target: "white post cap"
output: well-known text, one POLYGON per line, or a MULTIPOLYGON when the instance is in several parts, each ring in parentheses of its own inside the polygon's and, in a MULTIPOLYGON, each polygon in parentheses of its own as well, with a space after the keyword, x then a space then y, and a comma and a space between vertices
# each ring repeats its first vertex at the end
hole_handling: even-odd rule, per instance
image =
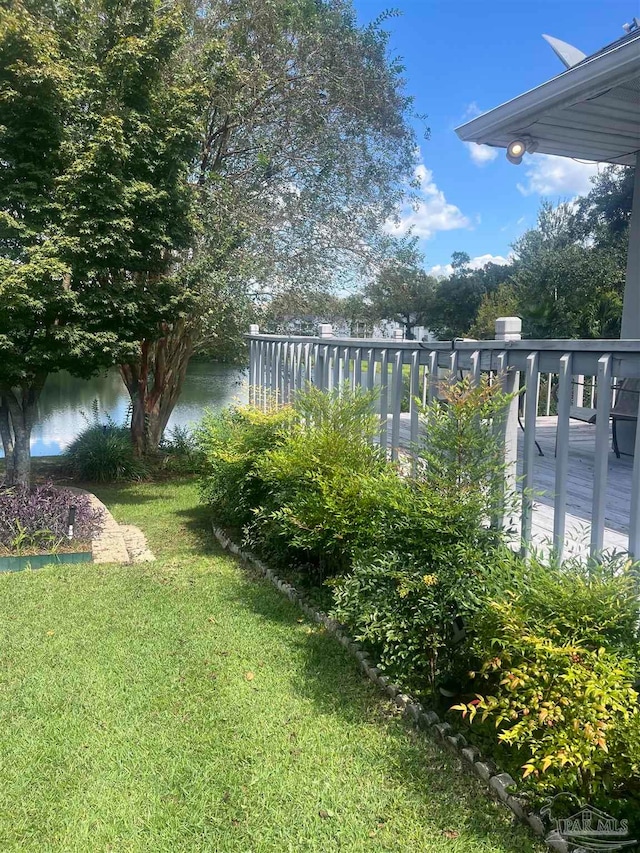
POLYGON ((495 322, 495 339, 503 341, 514 340, 521 340, 522 320, 518 317, 498 317, 495 322))
POLYGON ((249 334, 251 335, 255 335, 259 334, 259 325, 257 324, 250 324, 249 329, 249 334))
POLYGON ((402 340, 403 338, 403 330, 401 329, 394 329, 392 333, 392 338, 395 340, 402 340))
POLYGON ((332 325, 328 323, 322 323, 318 325, 318 337, 323 338, 332 337, 333 335, 332 325))

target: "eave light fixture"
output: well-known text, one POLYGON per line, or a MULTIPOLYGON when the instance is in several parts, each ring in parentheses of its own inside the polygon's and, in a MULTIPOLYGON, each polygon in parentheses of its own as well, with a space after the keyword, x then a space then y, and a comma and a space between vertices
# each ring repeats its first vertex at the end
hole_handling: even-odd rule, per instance
POLYGON ((519 165, 522 161, 523 157, 525 153, 533 153, 538 149, 538 144, 529 136, 522 136, 511 141, 507 148, 506 155, 509 162, 515 165, 519 165))

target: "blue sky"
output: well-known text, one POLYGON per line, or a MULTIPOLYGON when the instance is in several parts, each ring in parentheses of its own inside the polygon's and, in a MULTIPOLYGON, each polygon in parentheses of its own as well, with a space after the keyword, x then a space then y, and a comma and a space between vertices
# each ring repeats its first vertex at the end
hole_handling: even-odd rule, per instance
POLYGON ((432 137, 424 141, 424 125, 415 121, 422 152, 423 201, 418 212, 409 212, 402 226, 413 223, 420 237, 426 268, 445 273, 452 252, 461 249, 477 260, 486 255, 505 259, 515 238, 534 224, 541 199, 567 200, 589 190, 589 178, 598 167, 548 155, 528 155, 521 166, 512 166, 500 150, 492 160, 489 149, 469 150, 454 133, 454 128, 465 120, 518 95, 563 71, 563 66, 542 37, 543 32, 561 39, 589 54, 624 35, 622 25, 640 14, 640 0, 461 0, 353 0, 361 22, 369 22, 386 9, 396 6, 402 15, 385 23, 391 34, 391 51, 404 58, 408 93, 415 97, 415 113, 426 114, 432 137))

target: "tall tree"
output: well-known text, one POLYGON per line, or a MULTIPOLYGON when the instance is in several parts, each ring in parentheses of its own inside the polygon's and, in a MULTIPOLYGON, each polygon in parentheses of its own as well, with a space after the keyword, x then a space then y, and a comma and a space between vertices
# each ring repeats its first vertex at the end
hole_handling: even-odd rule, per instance
POLYGON ((290 287, 321 289, 352 281, 384 258, 392 241, 381 227, 397 206, 415 163, 415 140, 406 120, 410 102, 402 92, 402 66, 388 55, 388 36, 379 23, 360 28, 348 0, 196 0, 190 8, 190 37, 184 44, 182 59, 207 91, 201 118, 201 145, 192 165, 199 229, 188 254, 177 260, 178 272, 193 284, 194 309, 175 312, 142 339, 137 357, 122 363, 122 372, 133 401, 135 442, 142 452, 154 450, 179 392, 189 356, 203 334, 201 300, 208 300, 206 282, 185 269, 205 259, 218 273, 244 277, 249 286, 272 297, 290 287))
POLYGON ((624 278, 624 268, 620 265, 617 253, 611 251, 609 246, 595 243, 592 233, 586 233, 573 205, 561 204, 554 208, 545 202, 540 210, 537 227, 525 233, 513 246, 518 260, 510 279, 519 304, 524 334, 529 337, 583 338, 614 337, 619 334, 624 278))
POLYGON ((452 273, 447 277, 439 280, 434 296, 430 321, 430 330, 442 340, 466 336, 475 319, 484 298, 495 291, 508 277, 513 271, 513 267, 489 263, 479 269, 473 269, 470 265, 469 255, 463 252, 454 252, 452 258, 452 273))
POLYGON ((542 203, 536 227, 527 231, 513 246, 514 261, 500 270, 507 279, 494 291, 486 291, 471 329, 473 336, 492 337, 495 318, 503 313, 522 316, 524 334, 529 337, 617 337, 620 329, 628 234, 633 184, 633 171, 624 167, 607 167, 594 179, 592 191, 574 203, 553 205, 548 202, 542 203))
POLYGON ((0 297, 4 309, 0 315, 0 426, 10 481, 28 482, 30 461, 29 438, 36 415, 38 397, 49 372, 65 369, 82 376, 134 353, 141 335, 168 312, 186 304, 169 275, 172 253, 189 245, 191 230, 191 192, 187 178, 197 144, 196 116, 201 92, 177 79, 172 60, 185 32, 176 10, 159 9, 152 0, 133 0, 126 7, 100 0, 77 7, 26 0, 0 10, 0 162, 0 297))
POLYGON ((121 0, 86 0, 78 4, 21 0, 2 10, 0 41, 0 112, 3 195, 0 207, 2 294, 7 310, 0 319, 1 389, 0 426, 8 457, 19 444, 19 458, 28 458, 28 435, 35 416, 38 393, 48 371, 63 367, 82 374, 117 359, 133 402, 132 435, 140 454, 154 450, 177 400, 191 355, 215 327, 224 282, 232 282, 226 292, 280 291, 290 283, 326 287, 380 262, 391 242, 381 227, 400 200, 415 161, 414 139, 405 117, 410 102, 402 92, 402 66, 387 55, 388 37, 378 23, 362 28, 346 0, 121 0))
POLYGON ((396 322, 404 326, 406 339, 413 339, 415 327, 429 322, 434 297, 435 280, 422 269, 415 265, 394 262, 383 267, 375 279, 368 284, 365 290, 365 296, 370 302, 372 315, 377 319, 396 322))

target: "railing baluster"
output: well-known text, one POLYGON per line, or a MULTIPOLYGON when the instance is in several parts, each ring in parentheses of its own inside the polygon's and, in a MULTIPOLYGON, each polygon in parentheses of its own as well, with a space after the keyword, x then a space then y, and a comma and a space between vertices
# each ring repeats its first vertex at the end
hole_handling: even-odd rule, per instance
POLYGON ((612 356, 608 354, 600 357, 598 361, 597 387, 596 434, 594 465, 594 476, 590 550, 591 556, 596 556, 603 550, 606 500, 606 491, 609 456, 609 423, 611 407, 612 356))
POLYGON ((249 383, 249 404, 254 405, 255 368, 256 362, 256 346, 257 342, 252 339, 249 343, 249 375, 248 379, 249 383))
POLYGON ((333 361, 332 366, 332 387, 335 394, 339 395, 340 391, 340 363, 341 359, 339 346, 332 347, 332 357, 333 361))
POLYGON ((274 343, 273 348, 271 368, 271 385, 272 399, 273 403, 277 405, 279 401, 278 398, 278 389, 279 377, 280 363, 281 343, 274 343))
POLYGON ((354 358, 353 373, 353 385, 354 389, 362 385, 362 351, 359 347, 354 350, 353 360, 354 358))
POLYGON ((479 350, 475 350, 471 355, 470 359, 471 363, 470 380, 472 387, 476 387, 480 384, 481 374, 481 354, 479 350))
POLYGON ((526 397, 528 398, 525 417, 524 448, 522 492, 522 519, 521 534, 522 552, 525 556, 530 551, 532 529, 533 511, 533 498, 535 447, 535 437, 538 397, 538 352, 528 354, 526 361, 526 397))
POLYGON ((375 386, 375 367, 376 363, 375 358, 375 351, 372 347, 367 350, 367 364, 366 387, 369 392, 373 391, 375 386))
POLYGON ((321 390, 325 391, 328 390, 329 382, 329 371, 330 367, 329 360, 329 345, 325 345, 321 347, 321 367, 320 371, 321 381, 321 390))
POLYGON ((403 394, 402 357, 402 350, 396 350, 393 359, 392 386, 393 413, 392 428, 391 455, 392 459, 397 459, 398 454, 400 431, 400 419, 402 398, 403 394))
POLYGON ((311 359, 310 382, 316 387, 321 388, 321 374, 319 362, 319 354, 320 346, 316 343, 312 344, 311 359))
POLYGON ((638 415, 638 419, 636 422, 636 431, 634 447, 634 458, 633 463, 630 508, 629 531, 628 549, 630 557, 634 560, 638 560, 640 556, 640 395, 638 395, 639 402, 638 415))
POLYGON ((288 373, 289 351, 289 343, 285 341, 282 346, 281 383, 281 390, 280 399, 282 404, 287 404, 289 395, 288 392, 288 373))
POLYGON ((420 383, 420 351, 415 351, 411 353, 410 371, 410 451, 412 455, 412 470, 415 474, 417 467, 417 452, 419 437, 419 405, 420 383))
MULTIPOLYGON (((517 487, 518 421, 518 410, 519 400, 516 395, 511 402, 500 426, 500 436, 504 449, 505 471, 504 493, 507 500, 511 501, 517 487)), ((519 372, 509 368, 508 353, 504 351, 497 355, 497 373, 502 386, 502 390, 507 394, 515 394, 519 386, 519 372)), ((500 513, 492 522, 498 527, 512 527, 515 520, 511 515, 505 516, 503 507, 500 513)))
POLYGON ((450 355, 449 360, 449 375, 448 380, 449 384, 455 384, 458 380, 458 354, 457 350, 453 350, 450 355))
POLYGON ((388 349, 381 350, 380 373, 380 394, 379 398, 380 406, 380 421, 381 425, 380 432, 380 447, 386 451, 388 444, 388 349))
POLYGON ((427 403, 429 406, 437 395, 438 377, 438 352, 434 350, 429 353, 429 377, 427 399, 427 403))
POLYGON ((266 405, 267 389, 269 384, 268 367, 268 353, 269 343, 266 341, 260 341, 260 357, 259 374, 260 378, 259 401, 259 406, 264 410, 266 405))
POLYGON ((297 342, 296 346, 295 369, 295 389, 296 393, 302 388, 303 382, 302 374, 303 366, 303 345, 297 342))
POLYGON ((289 403, 293 398, 295 391, 295 354, 296 346, 294 342, 289 342, 288 350, 287 369, 287 402, 289 403))
POLYGON ((352 392, 355 388, 355 370, 354 349, 350 347, 347 350, 347 364, 345 370, 345 376, 348 377, 349 385, 352 392))
POLYGON ((311 381, 311 344, 306 343, 303 348, 304 361, 301 373, 301 387, 306 388, 307 384, 311 381))
POLYGON ((557 560, 562 561, 565 542, 566 512, 569 456, 570 416, 572 385, 572 354, 564 354, 560 359, 559 366, 556 447, 555 482, 554 513, 554 549, 557 560))

